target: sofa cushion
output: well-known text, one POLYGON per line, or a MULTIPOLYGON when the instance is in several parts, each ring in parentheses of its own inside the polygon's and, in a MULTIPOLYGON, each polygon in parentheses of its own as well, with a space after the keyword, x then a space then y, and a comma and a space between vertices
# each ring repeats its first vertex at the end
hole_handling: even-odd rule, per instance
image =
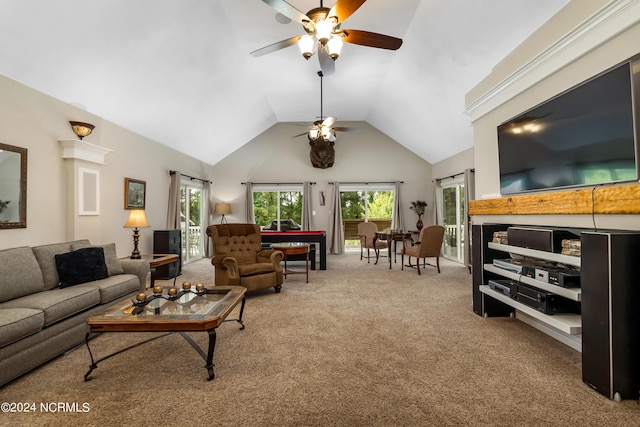
POLYGON ((101 280, 97 280, 83 285, 76 285, 79 287, 87 286, 99 289, 100 301, 103 304, 135 292, 139 292, 140 286, 138 276, 130 274, 123 274, 109 277, 101 280))
POLYGON ((40 310, 44 313, 44 325, 45 327, 85 310, 100 303, 100 294, 98 288, 86 286, 74 286, 66 288, 44 291, 29 295, 0 304, 0 309, 11 308, 28 308, 40 310))
POLYGON ((60 282, 55 261, 55 255, 71 251, 71 244, 90 244, 89 240, 84 239, 72 242, 51 244, 33 247, 32 250, 42 271, 45 290, 56 288, 60 282))
POLYGON ((108 244, 99 245, 79 244, 71 244, 71 250, 74 251, 82 248, 95 246, 96 247, 102 247, 104 251, 104 256, 109 276, 125 273, 122 265, 118 259, 116 249, 115 243, 110 243, 108 244))
POLYGON ((240 276, 242 277, 255 275, 273 272, 274 271, 274 267, 272 263, 254 263, 250 264, 238 264, 238 268, 240 276))
POLYGON ((22 308, 14 308, 12 309, 0 309, 0 347, 2 347, 41 330, 44 325, 44 315, 41 310, 22 308))
POLYGON ((59 287, 63 288, 106 278, 108 277, 107 267, 105 261, 103 248, 99 247, 87 247, 70 252, 55 255, 56 264, 60 281, 59 287))
POLYGON ((44 287, 43 277, 38 263, 31 249, 25 246, 0 251, 0 302, 8 301, 23 296, 33 293, 43 291, 44 287))

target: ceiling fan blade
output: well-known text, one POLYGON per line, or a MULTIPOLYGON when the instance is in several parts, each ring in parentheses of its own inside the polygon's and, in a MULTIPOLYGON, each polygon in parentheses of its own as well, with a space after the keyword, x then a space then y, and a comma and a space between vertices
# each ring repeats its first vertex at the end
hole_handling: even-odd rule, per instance
POLYGON ((295 45, 301 36, 296 36, 289 39, 283 40, 264 47, 254 51, 249 54, 256 57, 265 55, 273 52, 290 46, 295 45))
POLYGON ((269 5, 274 9, 280 13, 297 22, 301 23, 305 20, 312 21, 307 15, 300 11, 296 8, 283 0, 263 0, 263 2, 269 5))
POLYGON ((328 117, 322 122, 322 126, 330 127, 335 123, 337 119, 334 117, 328 117))
POLYGON ((301 136, 309 134, 307 133, 309 132, 305 132, 297 135, 292 136, 292 138, 300 137, 301 136))
POLYGON ((323 76, 328 76, 334 74, 335 70, 335 62, 330 56, 326 48, 320 45, 317 52, 319 61, 323 76))
POLYGON ((331 9, 328 16, 335 16, 338 18, 338 22, 343 22, 357 10, 366 0, 338 0, 331 9))
POLYGON ((361 132, 362 130, 361 128, 351 127, 333 127, 333 130, 337 131, 346 132, 361 132))
POLYGON ((402 39, 377 33, 359 30, 344 30, 344 34, 343 41, 349 43, 372 47, 393 50, 399 49, 402 44, 402 39))

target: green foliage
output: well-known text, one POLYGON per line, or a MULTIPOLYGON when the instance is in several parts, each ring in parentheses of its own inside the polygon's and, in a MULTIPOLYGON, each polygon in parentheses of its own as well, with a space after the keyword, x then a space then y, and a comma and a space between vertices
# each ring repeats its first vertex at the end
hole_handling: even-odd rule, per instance
POLYGON ((278 200, 280 204, 280 219, 293 219, 298 223, 302 223, 302 205, 303 197, 302 192, 294 191, 283 191, 281 192, 269 191, 253 193, 254 213, 255 222, 262 226, 268 225, 274 220, 278 219, 278 200), (278 199, 278 192, 280 196, 278 199))
POLYGON ((6 201, 0 200, 0 213, 1 213, 5 210, 7 206, 10 202, 11 201, 6 201))
POLYGON ((388 218, 392 218, 394 191, 355 191, 353 192, 341 192, 341 199, 342 215, 343 219, 365 219, 365 198, 368 208, 368 218, 383 219, 388 218))

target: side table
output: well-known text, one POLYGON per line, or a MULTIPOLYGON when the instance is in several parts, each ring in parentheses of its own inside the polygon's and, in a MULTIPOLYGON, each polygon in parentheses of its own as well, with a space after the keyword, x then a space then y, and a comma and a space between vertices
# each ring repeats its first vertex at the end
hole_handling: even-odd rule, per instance
MULTIPOLYGON (((156 268, 160 266, 169 264, 174 263, 179 261, 179 256, 176 254, 155 254, 151 255, 142 255, 141 258, 148 261, 150 266, 150 288, 153 289, 155 283, 156 273, 156 268)), ((179 268, 175 268, 175 274, 173 278, 174 282, 174 287, 177 277, 179 268)), ((130 259, 126 257, 120 259, 130 259)))
POLYGON ((306 274, 306 283, 308 283, 309 261, 309 243, 299 242, 281 242, 279 243, 271 243, 270 248, 277 250, 282 251, 284 255, 284 277, 286 278, 288 274, 306 274), (287 257, 290 255, 296 255, 298 254, 305 254, 305 270, 290 270, 287 266, 287 257))

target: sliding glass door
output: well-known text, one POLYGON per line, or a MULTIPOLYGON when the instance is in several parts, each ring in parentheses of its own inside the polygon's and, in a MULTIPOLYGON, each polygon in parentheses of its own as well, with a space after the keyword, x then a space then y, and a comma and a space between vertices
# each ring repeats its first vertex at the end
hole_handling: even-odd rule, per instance
POLYGON ((464 210, 464 185, 461 181, 442 186, 443 213, 443 217, 445 232, 443 252, 444 257, 458 261, 463 262, 464 258, 464 252, 463 248, 465 244, 464 225, 464 220, 466 217, 464 210))
POLYGON ((201 259, 204 255, 204 245, 203 236, 205 236, 203 219, 205 218, 204 209, 205 203, 204 190, 202 184, 191 181, 182 181, 180 192, 181 212, 182 250, 182 262, 187 263, 194 260, 201 259))

